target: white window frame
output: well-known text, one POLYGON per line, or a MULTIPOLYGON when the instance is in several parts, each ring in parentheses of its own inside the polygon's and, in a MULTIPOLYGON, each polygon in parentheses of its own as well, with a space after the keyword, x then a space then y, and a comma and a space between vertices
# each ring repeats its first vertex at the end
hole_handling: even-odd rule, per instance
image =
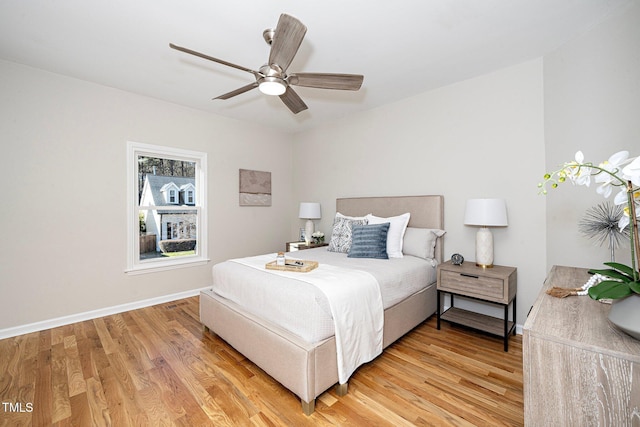
MULTIPOLYGON (((125 272, 129 274, 139 274, 201 265, 209 263, 207 245, 208 240, 207 221, 206 185, 207 181, 207 153, 150 144, 128 141, 127 146, 127 267, 125 272), (166 258, 157 258, 144 260, 140 260, 139 227, 139 212, 153 208, 139 206, 138 183, 138 156, 165 158, 187 161, 196 163, 195 190, 195 205, 188 206, 189 210, 195 210, 197 217, 196 229, 197 237, 196 253, 192 255, 166 258)), ((174 206, 162 206, 162 210, 170 210, 183 211, 186 207, 178 205, 174 206)))

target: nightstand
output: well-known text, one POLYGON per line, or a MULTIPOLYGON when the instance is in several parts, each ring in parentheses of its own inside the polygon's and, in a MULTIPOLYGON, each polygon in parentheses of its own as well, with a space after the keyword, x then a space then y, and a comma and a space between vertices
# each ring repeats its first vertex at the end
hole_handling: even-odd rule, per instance
POLYGON ((504 341, 504 351, 508 351, 508 339, 511 332, 515 335, 516 306, 517 268, 495 265, 491 268, 481 268, 470 262, 465 262, 461 265, 453 265, 450 260, 438 266, 437 275, 437 327, 439 331, 441 320, 469 327, 502 337, 504 341), (504 318, 501 319, 455 307, 454 300, 455 295, 504 306, 504 318), (443 292, 450 294, 451 301, 450 308, 441 313, 441 301, 443 292), (512 308, 512 321, 508 321, 508 310, 510 304, 512 308))
POLYGON ((312 243, 308 245, 303 241, 296 241, 294 242, 287 242, 286 245, 286 252, 290 252, 314 248, 328 246, 328 243, 320 243, 316 244, 312 243))

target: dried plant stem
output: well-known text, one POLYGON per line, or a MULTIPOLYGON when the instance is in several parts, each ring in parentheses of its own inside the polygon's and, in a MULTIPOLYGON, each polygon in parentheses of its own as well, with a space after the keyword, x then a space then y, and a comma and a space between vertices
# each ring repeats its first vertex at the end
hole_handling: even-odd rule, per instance
POLYGON ((558 298, 565 298, 569 296, 577 296, 579 291, 584 290, 581 288, 563 288, 554 286, 545 292, 549 295, 558 298))

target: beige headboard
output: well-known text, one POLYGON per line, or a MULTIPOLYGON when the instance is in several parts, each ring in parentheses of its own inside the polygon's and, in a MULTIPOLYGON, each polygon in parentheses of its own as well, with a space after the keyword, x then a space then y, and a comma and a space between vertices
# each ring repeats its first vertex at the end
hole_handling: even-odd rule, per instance
MULTIPOLYGON (((380 197, 337 198, 336 202, 336 210, 344 215, 353 216, 362 216, 370 213, 377 216, 384 217, 396 216, 408 212, 411 214, 408 226, 412 227, 440 229, 444 230, 444 198, 440 195, 426 195, 424 196, 404 196, 380 197)), ((443 250, 442 239, 438 239, 435 251, 437 260, 443 262, 443 250)))

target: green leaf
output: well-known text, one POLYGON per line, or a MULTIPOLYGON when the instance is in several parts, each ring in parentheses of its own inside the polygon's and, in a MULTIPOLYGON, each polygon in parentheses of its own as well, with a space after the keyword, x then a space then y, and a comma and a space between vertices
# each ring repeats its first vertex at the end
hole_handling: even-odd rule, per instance
POLYGON ((593 299, 597 300, 602 299, 619 299, 632 294, 633 293, 628 284, 616 281, 605 281, 607 280, 601 282, 597 285, 592 287, 588 289, 589 296, 593 299))
POLYGON ((626 265, 618 263, 612 262, 605 262, 604 265, 606 265, 615 269, 625 274, 630 277, 634 277, 634 273, 637 273, 630 267, 626 265))
POLYGON ((630 289, 637 294, 640 294, 640 282, 632 282, 628 284, 630 289))
POLYGON ((588 273, 595 274, 599 274, 615 279, 619 279, 625 282, 629 282, 633 281, 633 278, 617 271, 612 269, 608 269, 602 270, 591 269, 588 273))

